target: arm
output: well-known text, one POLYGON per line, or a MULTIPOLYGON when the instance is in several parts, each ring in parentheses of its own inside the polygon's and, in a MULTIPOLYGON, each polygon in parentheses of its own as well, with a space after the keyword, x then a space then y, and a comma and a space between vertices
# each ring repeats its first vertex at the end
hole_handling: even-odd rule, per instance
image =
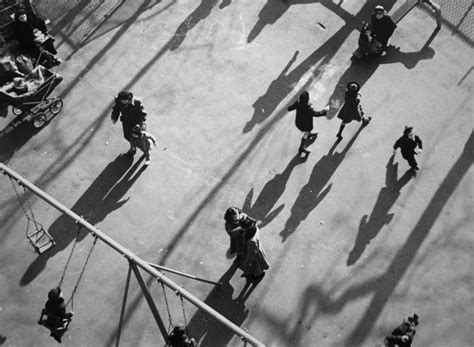
POLYGON ((112 109, 111 118, 113 123, 115 124, 119 118, 120 114, 120 111, 118 103, 120 103, 119 102, 116 98, 112 109))
POLYGON ((296 100, 292 105, 288 106, 287 110, 290 111, 291 111, 295 110, 298 104, 298 103, 296 100))
POLYGON ((152 142, 155 147, 157 143, 156 139, 152 134, 148 134, 149 136, 149 138, 152 142))
POLYGON ((146 118, 147 114, 145 110, 141 99, 139 98, 135 98, 134 105, 137 109, 137 115, 140 125, 143 130, 146 130, 146 118))
POLYGON ((423 149, 422 143, 421 139, 417 136, 415 136, 415 140, 420 150, 423 149))

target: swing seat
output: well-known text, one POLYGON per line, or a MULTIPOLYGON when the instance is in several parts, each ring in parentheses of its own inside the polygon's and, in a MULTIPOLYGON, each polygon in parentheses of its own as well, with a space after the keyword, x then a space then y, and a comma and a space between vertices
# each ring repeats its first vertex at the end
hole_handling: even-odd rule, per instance
POLYGON ((44 308, 41 313, 41 316, 38 322, 38 324, 42 325, 47 328, 51 331, 51 336, 55 337, 56 339, 60 339, 64 334, 66 332, 71 321, 71 318, 62 318, 55 315, 48 311, 44 308))

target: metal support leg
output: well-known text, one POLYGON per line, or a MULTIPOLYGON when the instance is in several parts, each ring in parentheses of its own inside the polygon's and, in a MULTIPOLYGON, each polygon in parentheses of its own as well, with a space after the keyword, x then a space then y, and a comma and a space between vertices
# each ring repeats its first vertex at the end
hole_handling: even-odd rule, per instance
POLYGON ((162 334, 164 339, 167 344, 169 343, 168 337, 168 333, 159 314, 159 313, 151 295, 149 292, 140 270, 134 263, 129 263, 135 275, 144 295, 146 300, 162 334))
POLYGON ((124 294, 123 299, 123 303, 122 305, 120 318, 118 332, 117 331, 117 336, 116 347, 119 347, 120 340, 123 323, 123 321, 125 310, 128 295, 128 291, 130 282, 132 268, 130 263, 129 265, 127 277, 124 294))
POLYGON ((437 24, 437 28, 441 28, 441 23, 442 19, 441 14, 441 9, 440 5, 436 3, 431 0, 422 0, 423 2, 427 4, 434 10, 437 24))

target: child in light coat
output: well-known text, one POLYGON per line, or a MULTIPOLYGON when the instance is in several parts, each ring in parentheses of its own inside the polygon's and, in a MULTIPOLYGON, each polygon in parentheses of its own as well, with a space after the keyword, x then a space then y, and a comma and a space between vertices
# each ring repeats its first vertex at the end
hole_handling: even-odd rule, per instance
POLYGON ((144 153, 145 157, 145 161, 144 165, 148 166, 150 163, 150 154, 152 147, 156 146, 156 138, 150 133, 143 130, 141 126, 138 124, 132 128, 131 138, 131 142, 132 146, 138 147, 144 153))

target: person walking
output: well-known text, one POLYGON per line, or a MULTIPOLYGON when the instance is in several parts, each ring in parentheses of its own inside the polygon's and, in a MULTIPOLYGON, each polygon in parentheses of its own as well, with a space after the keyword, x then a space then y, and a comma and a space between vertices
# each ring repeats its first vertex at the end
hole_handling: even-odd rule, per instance
POLYGON ((398 139, 395 143, 393 147, 393 153, 395 154, 397 149, 400 148, 402 156, 407 161, 411 168, 415 170, 419 170, 418 164, 414 156, 422 152, 422 142, 420 138, 414 133, 414 128, 412 127, 405 126, 403 136, 398 139))
POLYGON ((257 226, 257 221, 251 218, 245 218, 240 223, 243 230, 243 243, 241 251, 241 257, 242 261, 239 268, 243 271, 242 277, 244 277, 249 281, 259 282, 265 275, 265 270, 269 269, 270 265, 268 261, 264 250, 261 244, 259 228, 257 226))
POLYGON ((144 153, 145 157, 145 161, 144 165, 147 166, 150 164, 150 153, 153 146, 156 146, 156 138, 150 133, 143 130, 139 124, 137 124, 132 128, 131 140, 131 144, 136 147, 137 147, 144 153))
POLYGON ((111 118, 114 125, 119 119, 122 123, 124 137, 130 144, 130 148, 126 155, 133 156, 136 152, 136 146, 132 143, 131 138, 132 130, 135 125, 140 125, 141 129, 146 131, 146 118, 147 114, 140 98, 134 96, 132 92, 126 91, 121 91, 115 99, 115 102, 112 109, 111 118))
POLYGON ((229 207, 226 211, 224 216, 226 233, 229 235, 230 240, 230 244, 229 248, 227 252, 227 257, 230 258, 237 255, 237 258, 241 252, 241 249, 243 241, 243 230, 240 225, 240 222, 248 217, 247 214, 243 213, 241 209, 236 207, 229 207))
POLYGON ((287 110, 290 111, 296 110, 295 125, 303 134, 300 145, 298 150, 299 154, 303 153, 308 154, 312 151, 307 148, 309 144, 316 139, 318 133, 310 133, 313 129, 313 117, 318 117, 325 116, 329 110, 329 106, 320 111, 315 111, 312 106, 309 102, 309 94, 307 91, 303 91, 300 95, 298 100, 288 107, 287 110))
POLYGON ((360 86, 357 82, 353 81, 347 84, 345 94, 344 104, 339 113, 337 117, 342 120, 339 130, 336 136, 339 140, 343 140, 342 132, 346 125, 355 120, 359 122, 362 121, 363 126, 368 125, 372 117, 366 117, 360 103, 360 86))

